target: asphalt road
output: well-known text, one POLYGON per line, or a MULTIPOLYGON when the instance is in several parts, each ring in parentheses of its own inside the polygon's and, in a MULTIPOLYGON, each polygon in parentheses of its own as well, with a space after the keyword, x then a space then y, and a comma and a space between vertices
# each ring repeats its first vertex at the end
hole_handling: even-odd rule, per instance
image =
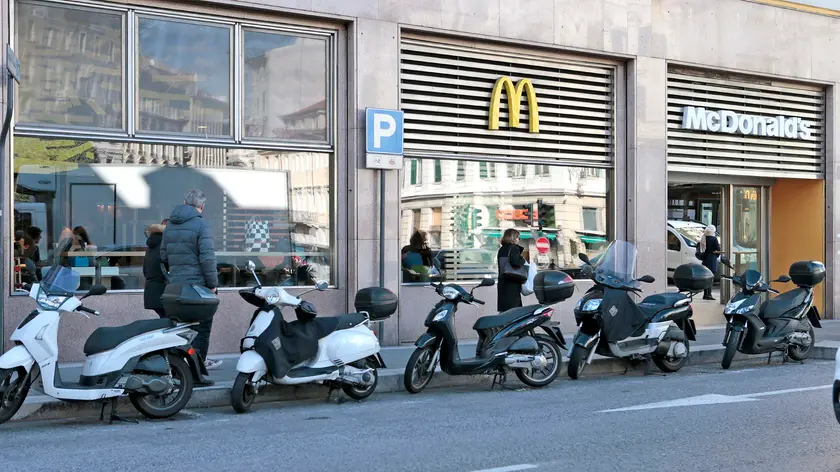
POLYGON ((489 391, 488 387, 379 395, 363 403, 328 404, 324 401, 259 405, 252 414, 236 415, 228 408, 187 412, 174 420, 110 426, 91 421, 8 424, 0 427, 1 458, 5 469, 31 471, 183 471, 293 470, 297 472, 338 470, 353 471, 622 471, 840 471, 840 427, 834 418, 830 401, 833 362, 813 361, 806 364, 736 365, 732 371, 722 371, 715 365, 691 366, 671 376, 614 375, 585 377, 575 382, 563 377, 547 389, 528 391, 489 391))

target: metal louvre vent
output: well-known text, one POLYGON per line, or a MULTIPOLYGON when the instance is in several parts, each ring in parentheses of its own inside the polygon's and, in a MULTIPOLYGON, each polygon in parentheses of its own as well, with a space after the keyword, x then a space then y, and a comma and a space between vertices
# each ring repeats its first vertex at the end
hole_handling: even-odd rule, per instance
POLYGON ((400 102, 405 115, 405 154, 427 157, 461 155, 523 159, 549 159, 593 166, 611 166, 613 159, 614 100, 613 91, 615 68, 609 65, 576 63, 487 51, 414 39, 402 39, 401 47, 400 102), (520 101, 520 123, 517 129, 509 128, 508 99, 506 92, 501 94, 498 130, 489 130, 491 97, 496 81, 501 77, 510 77, 514 86, 522 79, 529 79, 533 85, 538 106, 539 133, 529 133, 529 110, 527 92, 523 92, 520 101))
MULTIPOLYGON (((777 177, 810 178, 822 178, 824 174, 825 126, 824 91, 818 88, 809 88, 768 81, 741 82, 725 78, 710 77, 685 71, 672 70, 668 73, 668 108, 667 153, 669 170, 777 177), (799 118, 810 126, 810 136, 780 137, 742 134, 743 130, 732 133, 683 129, 684 107, 703 108, 714 111, 727 110, 740 115, 749 115, 763 120, 781 116, 794 119, 799 118)), ((753 121, 752 127, 759 128, 753 121)))

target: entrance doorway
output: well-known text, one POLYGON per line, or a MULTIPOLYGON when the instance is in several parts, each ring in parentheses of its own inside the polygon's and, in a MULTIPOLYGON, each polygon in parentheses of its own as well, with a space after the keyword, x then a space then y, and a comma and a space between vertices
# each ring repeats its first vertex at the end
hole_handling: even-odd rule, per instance
MULTIPOLYGON (((755 269, 767 276, 767 258, 769 186, 756 185, 687 183, 669 183, 668 194, 668 231, 667 240, 669 277, 675 267, 682 264, 700 262, 695 258, 696 246, 703 236, 704 228, 710 224, 715 226, 723 253, 727 255, 738 273, 748 269, 755 269)), ((714 301, 702 300, 700 296, 694 299, 695 321, 698 325, 718 325, 725 322, 720 304, 725 304, 732 294, 730 284, 720 282, 720 274, 729 272, 719 267, 713 292, 714 301)), ((698 179, 704 176, 693 176, 698 179)))

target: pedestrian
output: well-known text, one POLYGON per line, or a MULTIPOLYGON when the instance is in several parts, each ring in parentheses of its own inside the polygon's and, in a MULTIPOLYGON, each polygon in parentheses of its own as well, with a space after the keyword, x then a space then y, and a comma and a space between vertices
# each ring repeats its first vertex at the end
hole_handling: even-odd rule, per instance
MULTIPOLYGON (((716 236, 716 227, 712 225, 708 225, 705 229, 704 236, 698 243, 698 255, 703 265, 709 269, 713 274, 717 274, 718 268, 718 259, 721 252, 721 246, 719 241, 716 236)), ((715 300, 712 294, 712 288, 710 287, 704 290, 704 300, 715 300)))
POLYGON ((30 226, 26 231, 27 236, 29 236, 33 243, 33 247, 30 250, 30 258, 36 269, 36 277, 39 282, 41 280, 41 276, 39 268, 41 265, 40 244, 43 232, 41 228, 33 226, 30 226))
POLYGON ((166 218, 159 224, 152 224, 145 231, 147 238, 146 244, 147 248, 144 259, 143 274, 145 278, 144 295, 144 305, 145 309, 153 310, 161 318, 165 318, 165 314, 161 300, 163 294, 166 286, 166 278, 164 270, 168 270, 161 260, 161 244, 163 236, 163 232, 168 221, 166 218))
POLYGON ((411 237, 408 245, 402 248, 401 252, 402 262, 402 268, 417 279, 415 280, 408 280, 413 282, 428 281, 432 275, 436 275, 441 265, 433 255, 428 243, 426 231, 416 230, 411 237))
MULTIPOLYGON (((511 266, 517 269, 525 265, 527 261, 522 255, 524 248, 519 245, 520 241, 520 234, 516 229, 510 228, 505 231, 501 240, 501 246, 497 254, 497 261, 506 256, 511 266)), ((522 284, 514 281, 510 281, 500 274, 498 278, 498 289, 497 308, 499 312, 522 306, 521 292, 522 284)))
MULTIPOLYGON (((163 233, 160 254, 161 261, 169 267, 169 284, 201 284, 217 294, 218 281, 217 262, 215 253, 213 232, 209 225, 202 217, 206 202, 206 197, 202 191, 195 189, 186 192, 183 204, 174 207, 163 233)), ((193 343, 207 370, 220 367, 222 361, 207 358, 213 318, 200 322, 196 330, 198 334, 193 343)))

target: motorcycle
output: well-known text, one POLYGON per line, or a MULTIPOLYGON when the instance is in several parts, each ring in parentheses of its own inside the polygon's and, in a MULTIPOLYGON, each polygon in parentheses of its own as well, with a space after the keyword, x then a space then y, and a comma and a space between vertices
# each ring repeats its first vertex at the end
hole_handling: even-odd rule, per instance
MULTIPOLYGON (((821 328, 819 312, 814 305, 814 287, 825 279, 825 266, 818 261, 801 261, 790 265, 789 276, 783 275, 773 282, 782 283, 793 282, 798 287, 781 294, 765 283, 760 272, 750 269, 739 275, 721 276, 742 290, 732 297, 723 310, 727 323, 723 344, 725 348, 721 365, 723 369, 729 369, 737 351, 746 354, 767 354, 771 357, 774 352, 782 352, 785 361, 789 358, 801 362, 808 358, 815 341, 814 327, 821 328), (762 302, 768 292, 779 296, 762 302)), ((723 265, 734 270, 728 258, 724 255, 720 259, 723 265)))
MULTIPOLYGON (((289 294, 282 287, 263 287, 255 271, 255 263, 248 261, 247 268, 255 279, 256 287, 239 290, 240 297, 257 307, 247 332, 240 345, 241 354, 236 367, 238 373, 231 392, 231 403, 235 411, 242 413, 248 412, 262 384, 295 385, 310 383, 322 383, 330 387, 330 394, 340 387, 349 398, 362 401, 373 393, 378 383, 378 369, 385 368, 378 339, 369 327, 372 322, 378 322, 388 318, 397 310, 398 297, 387 289, 375 287, 362 289, 355 296, 355 307, 360 312, 330 317, 317 318, 317 311, 311 303, 289 294), (284 307, 294 308, 298 320, 290 322, 284 320, 282 311, 284 307)), ((327 289, 327 282, 318 282, 314 289, 304 292, 302 296, 315 290, 322 291, 327 289)))
POLYGON ((519 380, 528 386, 538 388, 547 386, 558 376, 562 362, 561 348, 567 349, 560 328, 545 326, 555 312, 549 305, 558 303, 571 297, 574 290, 574 282, 567 274, 557 271, 545 271, 537 274, 534 281, 534 291, 540 304, 514 308, 498 314, 479 318, 472 327, 479 335, 475 358, 460 359, 457 336, 455 332, 454 316, 461 304, 484 306, 485 302, 475 297, 473 293, 477 288, 494 286, 495 282, 493 278, 485 278, 469 292, 457 284, 431 283, 430 287, 442 298, 428 314, 425 325, 428 329, 415 343, 416 348, 405 367, 404 386, 411 393, 419 393, 428 385, 439 362, 442 371, 449 375, 495 374, 494 383, 504 386, 508 369, 513 369, 519 380), (546 334, 536 334, 537 327, 546 334))
POLYGON ((698 264, 684 264, 675 270, 674 279, 679 291, 650 295, 637 304, 630 295, 641 294, 640 283, 654 283, 655 279, 648 275, 636 279, 634 275, 636 267, 637 251, 633 244, 618 240, 611 243, 595 264, 584 253, 578 256, 584 262, 583 273, 592 279, 595 284, 576 305, 574 312, 579 329, 575 336, 569 357, 568 376, 577 379, 596 353, 606 357, 643 360, 649 374, 651 361, 663 372, 672 373, 681 369, 689 359, 689 343, 697 338, 691 303, 695 294, 710 286, 714 277, 709 270, 698 264))
POLYGON ((198 357, 190 343, 197 334, 190 323, 180 323, 168 318, 137 321, 124 326, 97 328, 83 345, 86 359, 78 382, 63 381, 58 368, 59 348, 57 338, 60 319, 65 314, 93 315, 100 316, 98 312, 82 305, 82 299, 107 293, 103 285, 93 285, 86 294, 78 299, 75 294, 80 282, 79 274, 68 267, 53 265, 40 283, 29 286, 29 296, 39 305, 18 326, 11 336, 15 346, 0 357, 0 424, 10 420, 22 405, 33 383, 42 375, 44 393, 56 399, 68 401, 103 401, 101 421, 109 399, 111 403, 110 421, 126 421, 116 414, 117 398, 127 393, 133 406, 146 417, 156 419, 171 417, 183 409, 190 400, 195 378, 200 378, 198 357))

